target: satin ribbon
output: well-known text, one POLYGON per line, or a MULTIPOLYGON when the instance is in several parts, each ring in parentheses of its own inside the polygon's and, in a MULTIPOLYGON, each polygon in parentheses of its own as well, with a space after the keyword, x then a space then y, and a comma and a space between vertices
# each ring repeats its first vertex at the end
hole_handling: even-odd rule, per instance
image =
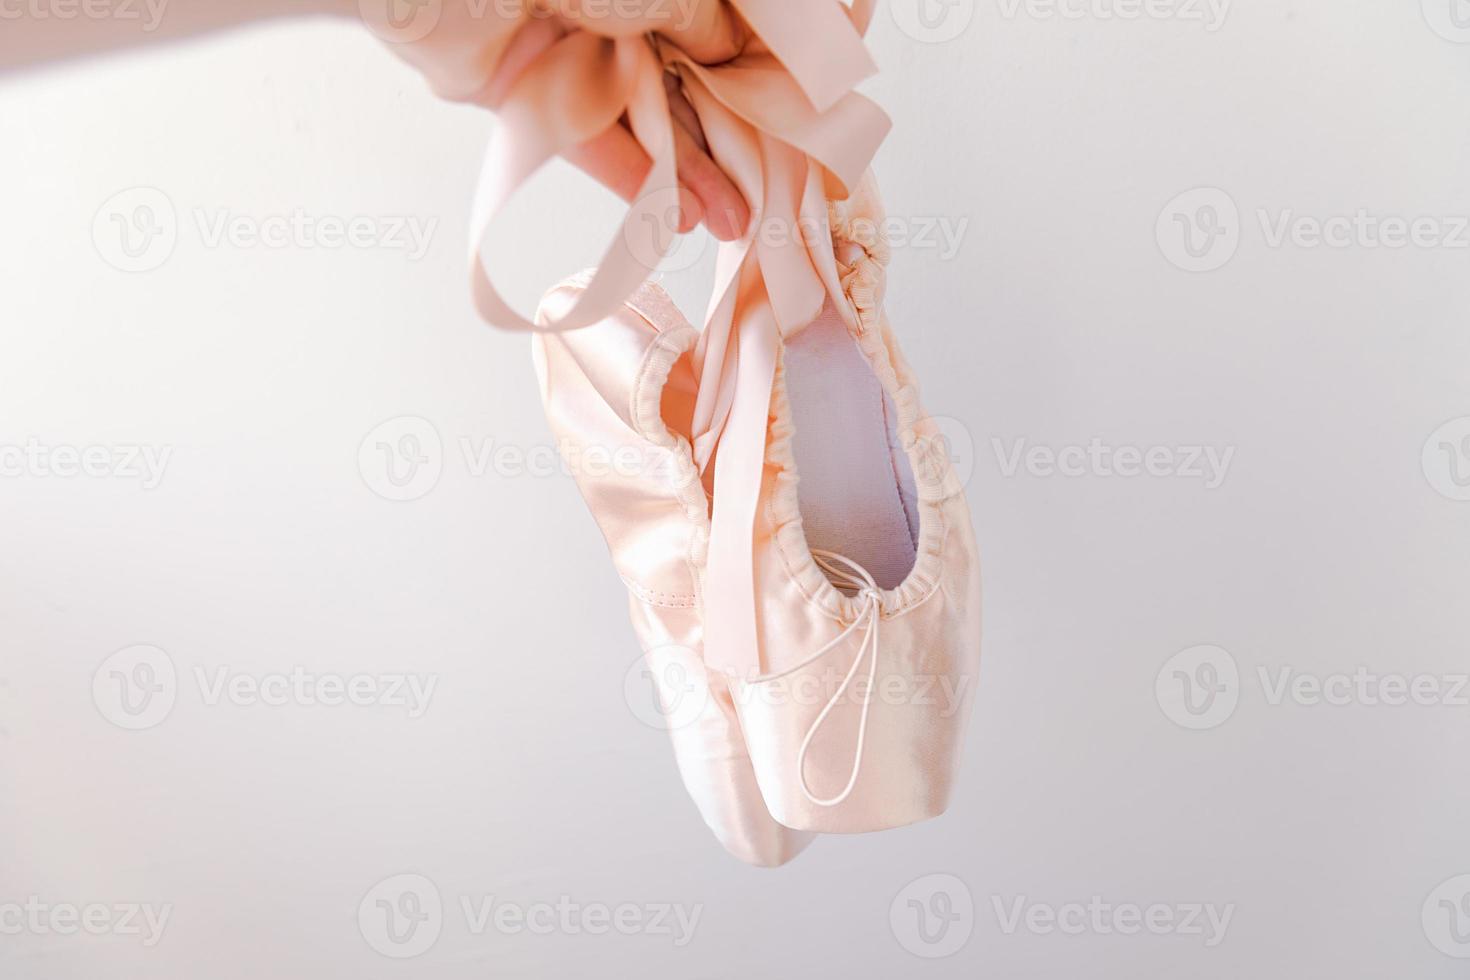
MULTIPOLYGON (((629 247, 630 237, 663 226, 678 204, 673 129, 663 81, 665 71, 676 72, 701 124, 713 158, 735 182, 753 212, 744 238, 721 245, 703 334, 693 356, 700 380, 694 416, 693 450, 702 473, 713 467, 713 509, 704 596, 706 665, 751 677, 767 667, 759 647, 754 576, 754 537, 775 371, 782 337, 816 318, 825 296, 842 297, 828 223, 827 201, 845 199, 858 182, 890 126, 886 114, 852 88, 876 70, 861 40, 874 3, 857 0, 848 8, 836 0, 726 0, 754 35, 737 57, 717 65, 701 64, 660 33, 600 35, 591 19, 544 50, 509 88, 499 106, 500 120, 486 158, 471 223, 471 287, 478 310, 489 322, 506 329, 557 331, 581 328, 611 316, 654 270, 629 247), (537 324, 506 304, 487 274, 483 253, 495 217, 518 188, 548 160, 605 131, 625 116, 653 164, 588 286, 561 318, 537 324)), ((652 236, 648 258, 666 256, 674 236, 652 236)))

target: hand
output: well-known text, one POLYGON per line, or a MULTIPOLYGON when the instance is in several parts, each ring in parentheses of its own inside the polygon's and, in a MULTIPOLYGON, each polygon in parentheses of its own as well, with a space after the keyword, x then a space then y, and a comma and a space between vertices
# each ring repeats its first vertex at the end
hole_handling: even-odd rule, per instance
MULTIPOLYGON (((665 74, 665 80, 674 127, 680 210, 677 230, 683 234, 702 222, 716 239, 724 241, 736 240, 743 234, 751 216, 741 193, 710 156, 703 132, 695 112, 678 88, 676 76, 665 74)), ((632 201, 652 163, 626 125, 618 124, 564 155, 568 160, 626 200, 632 201)))
MULTIPOLYGON (((714 64, 738 55, 745 39, 745 27, 726 4, 709 0, 693 3, 670 3, 666 0, 622 0, 610 6, 603 0, 584 7, 584 0, 543 0, 557 15, 541 15, 523 23, 495 18, 493 2, 475 14, 473 4, 446 4, 437 36, 419 44, 391 45, 424 72, 441 95, 490 105, 542 50, 582 22, 609 36, 657 31, 669 37, 699 62, 714 64), (495 65, 494 76, 486 85, 486 65, 495 65)), ((181 38, 262 19, 293 14, 328 14, 365 20, 372 5, 353 0, 253 0, 248 6, 221 0, 178 0, 155 32, 139 32, 131 22, 24 18, 0 31, 0 71, 113 48, 181 38)), ((734 184, 713 161, 696 115, 670 75, 666 80, 674 122, 681 209, 678 231, 688 231, 702 221, 721 241, 740 237, 749 221, 750 211, 734 184)), ((624 124, 618 124, 566 155, 572 163, 627 200, 634 198, 652 162, 624 124)))
MULTIPOLYGON (((686 233, 702 221, 716 239, 727 241, 740 238, 749 222, 750 212, 739 190, 713 160, 696 113, 679 88, 675 75, 665 75, 665 84, 674 123, 677 172, 679 176, 681 214, 678 230, 686 233)), ((708 64, 723 62, 738 54, 745 40, 745 27, 727 4, 712 2, 672 6, 688 17, 687 23, 651 15, 628 24, 629 31, 657 30, 675 42, 695 60, 708 64)), ((652 162, 625 125, 617 125, 565 156, 574 164, 627 200, 632 200, 652 162)), ((582 0, 560 0, 564 19, 572 22, 586 15, 582 0)), ((647 3, 647 10, 668 11, 670 4, 647 3)))
MULTIPOLYGON (((668 4, 667 0, 645 0, 636 6, 622 0, 611 14, 605 0, 584 9, 582 0, 553 0, 555 12, 507 21, 447 7, 432 36, 397 49, 421 69, 441 96, 496 108, 517 79, 546 50, 571 31, 582 27, 609 36, 627 36, 655 31, 666 36, 699 62, 715 64, 738 55, 745 40, 745 27, 725 3, 668 4), (670 11, 678 11, 685 21, 676 20, 670 11)), ((677 77, 669 73, 664 77, 674 129, 680 208, 677 231, 686 232, 703 222, 717 240, 736 240, 744 233, 751 214, 740 192, 711 156, 698 116, 679 88, 677 77)), ((652 162, 623 120, 563 156, 625 200, 631 201, 637 194, 652 162)))

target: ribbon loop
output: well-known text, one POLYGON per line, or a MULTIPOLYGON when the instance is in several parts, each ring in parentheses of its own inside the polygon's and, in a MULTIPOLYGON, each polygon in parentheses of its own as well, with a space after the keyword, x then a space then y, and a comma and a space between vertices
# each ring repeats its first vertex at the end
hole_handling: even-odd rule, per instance
POLYGON ((705 587, 706 665, 734 673, 756 673, 761 669, 754 581, 754 533, 763 473, 770 401, 782 338, 815 318, 825 297, 842 298, 825 205, 855 189, 889 127, 887 116, 853 87, 876 71, 860 37, 872 12, 872 0, 855 0, 851 8, 836 0, 694 0, 702 23, 718 25, 737 14, 750 31, 738 56, 708 65, 680 47, 676 33, 648 33, 641 22, 571 18, 575 29, 544 47, 499 101, 501 121, 489 147, 471 222, 471 288, 481 316, 505 329, 558 331, 582 328, 612 315, 651 273, 674 243, 669 216, 676 213, 678 188, 672 119, 664 86, 665 70, 678 73, 716 163, 732 178, 752 209, 752 223, 740 242, 722 244, 705 329, 694 355, 700 378, 692 434, 698 464, 715 486, 705 587), (550 159, 598 135, 624 118, 652 165, 596 273, 568 311, 538 324, 515 312, 492 283, 483 257, 493 222, 511 196, 550 159))

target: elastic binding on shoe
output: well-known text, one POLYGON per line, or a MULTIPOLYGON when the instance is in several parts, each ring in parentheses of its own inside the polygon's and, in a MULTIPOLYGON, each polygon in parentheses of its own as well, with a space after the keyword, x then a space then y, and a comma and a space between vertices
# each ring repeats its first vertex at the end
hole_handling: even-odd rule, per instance
POLYGON ((806 798, 815 806, 832 807, 840 804, 850 796, 859 777, 878 658, 879 625, 881 618, 881 593, 874 578, 856 562, 834 552, 812 549, 812 557, 837 587, 857 589, 857 597, 863 601, 862 610, 852 624, 813 655, 811 659, 819 657, 843 641, 866 621, 866 627, 857 655, 842 682, 806 732, 796 759, 796 766, 800 787, 806 798), (850 687, 864 658, 869 657, 868 682, 863 696, 852 770, 845 787, 837 796, 818 798, 809 787, 804 769, 805 760, 812 741, 829 715, 850 687))

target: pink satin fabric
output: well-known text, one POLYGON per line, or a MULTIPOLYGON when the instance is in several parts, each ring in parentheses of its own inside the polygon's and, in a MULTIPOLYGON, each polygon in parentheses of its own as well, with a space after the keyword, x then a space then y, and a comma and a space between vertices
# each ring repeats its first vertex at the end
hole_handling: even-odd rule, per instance
MULTIPOLYGON (((981 630, 979 562, 969 511, 942 433, 920 404, 916 385, 881 308, 886 251, 857 230, 881 228, 884 217, 871 179, 863 181, 851 200, 833 206, 841 305, 850 319, 849 334, 895 408, 897 435, 914 475, 919 520, 915 562, 897 587, 879 591, 879 632, 872 685, 843 690, 839 682, 862 651, 858 635, 833 643, 864 615, 861 601, 834 588, 807 545, 802 523, 791 417, 779 348, 767 429, 753 549, 758 606, 753 630, 770 668, 744 675, 682 668, 720 708, 705 724, 673 733, 685 781, 710 826, 731 851, 768 864, 791 857, 804 841, 775 829, 854 834, 900 826, 936 816, 949 805, 977 680, 981 630), (862 767, 850 794, 831 806, 818 801, 838 796, 858 761, 862 767)), ((652 665, 680 662, 684 652, 659 649, 670 644, 707 652, 711 529, 696 463, 686 437, 667 426, 696 396, 697 381, 688 360, 696 335, 663 293, 648 283, 621 312, 586 330, 536 337, 537 362, 552 428, 582 453, 586 446, 644 446, 650 464, 622 477, 578 475, 578 481, 632 597, 634 623, 652 665)), ((585 279, 554 291, 546 306, 549 316, 569 308, 585 279)))
POLYGON ((922 820, 945 809, 957 764, 979 658, 979 565, 968 512, 936 425, 919 408, 916 390, 881 311, 883 252, 854 232, 856 218, 879 228, 883 215, 866 168, 889 126, 884 113, 852 88, 874 70, 860 40, 872 3, 829 0, 695 0, 707 25, 735 15, 748 29, 739 54, 709 64, 659 30, 656 20, 582 20, 570 33, 526 14, 497 27, 478 47, 450 37, 428 48, 435 86, 446 95, 497 107, 500 118, 471 219, 471 289, 480 312, 496 326, 533 332, 552 427, 583 445, 651 447, 661 466, 628 480, 579 473, 578 480, 631 594, 634 622, 651 663, 675 664, 709 700, 696 725, 673 732, 681 772, 704 817, 730 851, 753 863, 780 864, 806 845, 804 831, 863 832, 922 820), (839 592, 818 567, 803 537, 782 364, 783 345, 826 307, 840 316, 898 412, 898 433, 919 481, 919 536, 915 567, 897 588, 856 598, 839 592), (498 211, 525 180, 548 160, 625 119, 653 166, 598 269, 550 298, 533 323, 504 303, 480 255, 498 211), (642 285, 658 259, 629 247, 631 236, 678 206, 672 130, 662 79, 674 72, 703 127, 712 157, 734 180, 753 212, 745 238, 721 247, 703 331, 696 334, 654 287, 642 285), (864 614, 879 626, 874 680, 898 682, 900 697, 830 688, 859 656, 855 630, 864 614), (669 432, 662 399, 669 385, 685 394, 688 432, 669 432))
POLYGON ((839 682, 860 652, 856 637, 817 657, 811 656, 864 612, 860 600, 837 590, 814 559, 803 530, 792 423, 783 367, 778 361, 755 536, 757 631, 769 667, 759 676, 744 675, 735 682, 736 703, 762 795, 773 816, 783 825, 827 833, 858 833, 895 827, 935 817, 946 809, 957 772, 978 675, 981 641, 980 568, 969 509, 942 431, 921 405, 916 379, 902 355, 882 305, 888 250, 874 231, 883 227, 884 215, 875 184, 868 175, 847 200, 833 204, 833 251, 839 262, 841 291, 834 305, 849 318, 848 332, 895 408, 898 438, 914 474, 919 519, 915 563, 897 587, 881 591, 876 676, 867 690, 839 691, 839 682), (849 796, 834 806, 814 802, 840 792, 859 757, 862 771, 849 796), (832 712, 818 727, 820 712, 835 698, 832 712), (804 737, 817 727, 806 754, 801 751, 804 737), (857 737, 866 710, 866 738, 857 737))
MULTIPOLYGON (((664 706, 681 778, 706 824, 729 852, 749 864, 774 867, 792 859, 811 841, 811 835, 784 827, 771 817, 758 787, 727 679, 703 664, 704 631, 698 594, 710 529, 705 498, 687 440, 668 429, 661 413, 666 391, 692 402, 695 380, 687 355, 697 335, 662 292, 652 284, 641 287, 619 312, 581 331, 539 334, 533 339, 533 354, 549 424, 607 543, 618 573, 628 587, 631 619, 651 675, 671 687, 664 706)), ((541 306, 549 319, 571 308, 586 286, 585 278, 553 289, 541 306)))
MULTIPOLYGON (((496 105, 500 121, 487 154, 471 220, 471 287, 478 310, 489 322, 509 330, 560 331, 582 328, 613 315, 655 268, 627 242, 647 226, 660 227, 678 203, 671 119, 662 76, 672 70, 698 115, 713 158, 731 176, 753 211, 748 232, 740 241, 721 245, 713 294, 695 354, 699 383, 692 436, 699 470, 713 472, 714 501, 705 610, 707 665, 747 677, 767 668, 756 633, 754 533, 766 440, 766 423, 780 338, 809 322, 840 287, 827 224, 827 202, 847 197, 890 128, 886 114, 852 88, 876 70, 860 38, 873 10, 871 0, 845 6, 835 0, 703 0, 702 20, 738 16, 748 38, 736 57, 708 65, 678 45, 655 15, 573 19, 582 28, 559 36, 529 6, 480 33, 479 48, 464 45, 465 25, 451 23, 407 53, 429 70, 436 88, 446 96, 496 105), (518 188, 547 161, 603 132, 623 115, 653 164, 597 270, 570 306, 536 324, 511 308, 495 288, 481 255, 497 214, 518 188), (509 83, 502 62, 526 60, 527 49, 535 54, 509 83)), ((652 249, 659 257, 673 244, 668 237, 652 249)))

